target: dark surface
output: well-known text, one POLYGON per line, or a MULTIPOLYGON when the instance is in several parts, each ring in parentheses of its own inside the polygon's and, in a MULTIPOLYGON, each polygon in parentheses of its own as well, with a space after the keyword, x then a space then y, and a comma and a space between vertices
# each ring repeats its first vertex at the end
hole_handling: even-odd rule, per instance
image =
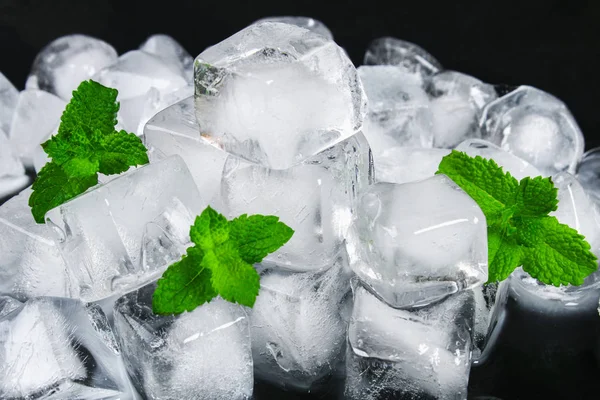
MULTIPOLYGON (((165 33, 175 37, 194 57, 209 45, 219 42, 259 18, 271 15, 306 15, 322 20, 332 31, 338 43, 347 50, 355 64, 360 65, 366 46, 372 39, 383 36, 394 36, 419 44, 432 54, 447 68, 467 73, 491 83, 528 84, 554 94, 565 102, 578 120, 586 138, 586 148, 600 146, 600 117, 598 95, 600 91, 600 0, 497 1, 451 1, 440 4, 425 1, 393 2, 395 8, 372 1, 348 2, 333 6, 322 0, 272 3, 217 1, 182 1, 152 2, 148 1, 0 0, 0 69, 18 88, 22 88, 34 57, 45 44, 59 36, 71 33, 85 33, 106 40, 121 53, 137 47, 151 33, 165 33)), ((530 314, 509 301, 510 312, 503 339, 487 365, 474 367, 471 376, 471 395, 493 395, 503 399, 600 399, 599 369, 594 347, 600 337, 598 315, 572 316, 562 320, 550 319, 530 314), (558 345, 563 352, 551 359, 546 358, 544 350, 558 345)), ((262 386, 257 388, 257 398, 306 398, 269 390, 262 386)))

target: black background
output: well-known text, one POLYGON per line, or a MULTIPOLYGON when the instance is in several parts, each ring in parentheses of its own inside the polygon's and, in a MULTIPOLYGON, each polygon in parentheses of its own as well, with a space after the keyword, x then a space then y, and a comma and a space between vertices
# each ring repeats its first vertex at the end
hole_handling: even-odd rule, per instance
MULTIPOLYGON (((372 39, 383 36, 393 36, 419 44, 436 57, 445 68, 464 72, 491 83, 528 84, 554 94, 566 103, 576 118, 586 137, 586 149, 600 146, 600 100, 600 0, 494 1, 479 0, 434 2, 421 0, 384 2, 370 1, 335 3, 322 1, 240 2, 212 0, 122 1, 32 0, 0 0, 0 69, 18 88, 22 89, 31 64, 38 51, 51 40, 68 33, 85 33, 106 40, 121 53, 137 47, 152 33, 166 33, 178 40, 193 56, 262 17, 276 15, 305 15, 321 20, 331 29, 337 42, 346 49, 355 64, 360 65, 366 46, 372 39)), ((563 321, 562 325, 551 321, 534 322, 525 314, 519 314, 522 321, 512 327, 512 336, 504 352, 489 368, 473 368, 471 393, 500 396, 504 399, 600 398, 600 388, 597 359, 591 351, 580 352, 581 361, 567 367, 547 366, 551 372, 527 365, 532 362, 509 343, 521 335, 529 337, 532 342, 544 340, 544 330, 556 332, 558 336, 545 335, 555 341, 578 341, 577 336, 584 333, 587 341, 600 342, 598 321, 584 322, 563 321), (585 390, 577 391, 577 386, 585 386, 585 390)))

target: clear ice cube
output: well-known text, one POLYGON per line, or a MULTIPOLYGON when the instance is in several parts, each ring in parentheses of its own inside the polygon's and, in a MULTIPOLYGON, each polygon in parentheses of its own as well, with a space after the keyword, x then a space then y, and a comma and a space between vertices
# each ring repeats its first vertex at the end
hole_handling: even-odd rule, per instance
POLYGON ((283 222, 295 230, 293 237, 281 248, 264 259, 264 264, 275 264, 279 267, 295 271, 317 270, 332 265, 334 257, 339 252, 355 208, 358 195, 372 181, 372 164, 368 143, 362 134, 357 134, 323 151, 300 164, 285 170, 271 169, 246 162, 230 155, 225 164, 221 189, 221 196, 230 218, 245 214, 276 215, 283 222))
POLYGON ((0 127, 0 179, 4 177, 15 177, 22 176, 25 172, 23 165, 19 159, 14 153, 10 142, 7 135, 0 127))
POLYGON ((5 76, 0 71, 0 131, 4 131, 5 136, 10 132, 11 123, 17 104, 19 92, 5 76))
POLYGON ((49 138, 59 125, 61 116, 65 108, 67 103, 63 100, 52 94, 38 90, 27 90, 20 92, 14 116, 12 122, 9 137, 13 150, 21 159, 25 166, 33 166, 33 155, 37 146, 49 138))
POLYGON ((408 72, 417 75, 422 81, 443 69, 441 64, 430 54, 419 46, 412 43, 391 37, 383 37, 373 40, 368 47, 364 59, 364 65, 390 65, 398 67, 408 72))
POLYGON ((443 174, 425 180, 407 184, 378 183, 370 187, 362 196, 346 242, 352 268, 363 282, 369 286, 390 305, 398 308, 426 305, 459 291, 477 286, 487 281, 487 229, 485 217, 476 203, 452 181, 443 174))
POLYGON ((295 16, 275 16, 263 18, 255 22, 255 24, 266 22, 277 22, 289 24, 294 25, 307 29, 328 39, 333 41, 333 35, 324 23, 318 20, 309 17, 295 16))
POLYGON ((119 100, 124 100, 144 95, 152 88, 156 88, 162 94, 170 93, 188 85, 184 77, 177 60, 166 59, 144 51, 134 50, 121 55, 116 62, 108 67, 103 69, 96 74, 93 79, 106 86, 116 88, 119 92, 119 100))
POLYGON ((250 319, 253 355, 256 378, 284 388, 298 389, 311 392, 317 390, 332 373, 343 357, 343 350, 346 338, 346 323, 342 318, 340 311, 344 298, 350 289, 346 257, 342 255, 336 261, 336 265, 324 272, 291 273, 274 270, 268 270, 261 274, 261 288, 255 304, 250 313, 250 319))
POLYGON ((600 203, 600 148, 595 148, 586 152, 579 163, 577 169, 577 179, 591 197, 596 203, 600 203))
POLYGON ((575 120, 563 102, 551 95, 533 87, 525 86, 520 87, 490 103, 484 108, 480 122, 482 133, 482 138, 498 145, 504 149, 532 164, 545 174, 550 175, 563 171, 574 173, 577 163, 582 155, 584 148, 584 137, 575 120))
POLYGON ((72 98, 72 91, 76 89, 82 81, 89 79, 98 71, 116 62, 117 58, 117 52, 112 46, 101 40, 85 35, 75 34, 61 37, 48 44, 37 56, 34 62, 28 79, 27 88, 38 89, 54 94, 67 102, 72 98))
POLYGON ((394 66, 360 66, 358 70, 358 74, 363 84, 368 101, 368 112, 364 122, 363 131, 369 142, 374 154, 375 163, 384 151, 393 147, 431 147, 433 143, 432 126, 432 115, 429 106, 429 98, 420 81, 414 76, 394 66))
POLYGON ((135 399, 134 394, 123 363, 117 343, 102 311, 94 306, 85 306, 78 301, 70 299, 47 297, 33 298, 15 308, 14 302, 0 301, 4 306, 13 308, 11 312, 5 313, 0 309, 0 378, 0 397, 6 399, 46 399, 50 400, 69 399, 135 399))
POLYGON ((32 189, 26 189, 18 195, 10 199, 0 207, 0 264, 0 294, 9 294, 21 300, 39 296, 71 297, 71 282, 57 244, 55 242, 51 228, 43 224, 37 224, 34 220, 28 202, 32 189))
POLYGON ((169 35, 161 34, 154 34, 147 38, 145 42, 138 49, 168 60, 171 62, 175 61, 179 64, 182 74, 190 83, 193 79, 193 57, 184 49, 182 45, 169 35))
POLYGON ((338 45, 322 36, 293 25, 271 22, 264 22, 252 25, 202 52, 195 60, 195 87, 196 115, 204 138, 214 145, 242 158, 269 168, 280 169, 288 168, 347 138, 360 130, 366 108, 366 100, 356 70, 346 54, 338 45))
POLYGON ((556 175, 552 178, 555 187, 558 188, 558 209, 550 214, 556 217, 560 223, 568 225, 572 228, 576 229, 581 235, 585 236, 585 240, 591 245, 591 249, 596 255, 600 255, 600 216, 598 207, 594 201, 590 199, 582 186, 573 175, 563 172, 556 175))
POLYGON ((345 398, 360 400, 411 398, 467 399, 467 386, 471 362, 472 331, 475 305, 472 291, 463 291, 435 304, 416 310, 400 310, 392 308, 380 301, 359 283, 354 289, 354 308, 349 326, 345 398))
POLYGON ((510 172, 512 176, 519 180, 528 177, 536 177, 543 174, 538 169, 526 161, 506 151, 492 143, 481 139, 468 139, 458 145, 455 149, 463 152, 472 157, 480 156, 486 159, 493 159, 498 166, 502 167, 504 172, 510 172))
POLYGON ((228 155, 227 153, 210 145, 200 137, 200 131, 194 111, 194 101, 192 96, 182 100, 155 115, 145 126, 143 140, 149 152, 150 161, 154 162, 175 154, 179 155, 186 163, 203 198, 207 199, 212 205, 216 196, 219 196, 222 172, 228 155))
POLYGON ((46 221, 53 227, 69 272, 75 276, 79 284, 78 293, 73 294, 87 301, 100 300, 115 294, 127 292, 143 285, 162 273, 167 266, 161 260, 173 261, 184 252, 187 242, 180 232, 185 232, 208 203, 199 193, 185 164, 180 157, 174 156, 160 162, 141 167, 98 186, 46 213, 46 221), (165 254, 160 258, 157 254, 165 254))
POLYGON ((393 147, 382 152, 378 157, 375 163, 375 177, 377 182, 404 183, 426 179, 434 176, 443 157, 450 153, 450 149, 427 148, 393 147))
POLYGON ((480 137, 479 122, 481 111, 485 105, 497 98, 496 92, 492 85, 486 84, 475 78, 468 75, 452 71, 444 71, 432 76, 428 85, 428 90, 432 98, 430 107, 433 118, 433 126, 434 146, 442 148, 453 148, 462 141, 468 138, 480 137))
POLYGON ((243 307, 217 298, 189 312, 176 316, 160 316, 152 313, 152 295, 156 286, 152 284, 124 296, 116 302, 114 312, 115 328, 122 346, 127 369, 136 388, 145 398, 165 400, 238 400, 251 398, 253 390, 253 364, 248 319, 243 307))

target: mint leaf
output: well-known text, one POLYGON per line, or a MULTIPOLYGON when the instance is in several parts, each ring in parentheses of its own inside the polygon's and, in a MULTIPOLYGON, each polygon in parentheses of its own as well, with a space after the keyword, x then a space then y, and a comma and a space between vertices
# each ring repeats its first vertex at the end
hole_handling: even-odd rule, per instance
POLYGON ((487 160, 478 156, 473 158, 463 153, 454 150, 451 154, 443 158, 437 173, 444 173, 476 201, 486 216, 488 228, 488 283, 506 279, 516 267, 520 266, 533 277, 547 284, 560 285, 572 284, 577 285, 583 283, 585 277, 597 269, 597 258, 590 250, 590 246, 576 230, 559 223, 557 219, 547 215, 558 208, 557 191, 550 178, 534 177, 526 177, 519 182, 508 173, 504 173, 500 167, 492 160, 487 160))
POLYGON ((82 82, 73 93, 73 97, 63 113, 57 134, 41 145, 52 161, 46 165, 45 173, 40 173, 32 187, 34 191, 30 203, 35 220, 40 223, 44 223, 44 213, 83 192, 98 182, 97 173, 103 173, 108 175, 124 172, 131 166, 146 164, 149 162, 146 149, 139 138, 133 134, 115 130, 117 112, 120 104, 116 102, 117 91, 90 80, 82 82), (59 183, 68 186, 64 193, 60 193, 59 183), (43 189, 44 193, 37 193, 43 189))
POLYGON ((256 300, 260 287, 260 276, 251 264, 260 262, 268 254, 275 251, 291 238, 293 230, 280 221, 278 217, 257 215, 248 216, 245 214, 230 221, 209 206, 196 218, 190 229, 190 237, 195 246, 188 249, 188 256, 169 267, 161 279, 153 297, 153 309, 159 314, 176 314, 190 310, 218 295, 228 301, 252 307, 256 300))
POLYGON ((504 174, 501 168, 492 160, 488 160, 478 156, 474 158, 470 157, 465 153, 453 150, 450 154, 444 157, 439 166, 437 174, 445 174, 473 198, 477 203, 486 217, 489 225, 493 224, 503 210, 515 204, 515 194, 519 184, 517 180, 508 173, 504 174))
POLYGON ((570 284, 581 285, 586 277, 597 269, 597 258, 590 250, 590 246, 576 230, 560 222, 554 217, 549 217, 526 219, 519 230, 527 233, 522 235, 525 246, 523 248, 524 254, 523 269, 532 276, 544 283, 558 286, 570 284))
POLYGON ((279 217, 273 216, 253 215, 249 217, 245 213, 239 217, 229 222, 229 232, 231 240, 237 243, 237 249, 242 259, 246 262, 252 264, 260 262, 267 255, 275 251, 285 244, 292 236, 294 232, 291 228, 279 221, 279 217))
POLYGON ((161 315, 191 311, 200 305, 210 301, 217 295, 211 284, 211 271, 201 265, 204 256, 200 250, 194 247, 187 249, 187 254, 179 261, 171 265, 157 282, 157 287, 153 295, 153 312, 161 315))
POLYGON ((76 177, 68 175, 59 165, 52 163, 47 163, 40 171, 36 180, 32 186, 33 192, 30 197, 28 203, 32 210, 33 217, 37 223, 44 223, 44 218, 47 211, 58 206, 84 192, 89 188, 97 184, 98 180, 96 174, 76 177))

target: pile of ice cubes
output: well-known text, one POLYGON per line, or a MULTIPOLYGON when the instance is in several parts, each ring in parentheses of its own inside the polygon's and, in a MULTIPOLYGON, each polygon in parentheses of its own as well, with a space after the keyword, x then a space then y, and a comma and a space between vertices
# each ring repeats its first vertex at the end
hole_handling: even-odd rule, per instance
MULTIPOLYGON (((541 175, 554 177, 561 201, 556 217, 585 234, 595 252, 600 252, 600 232, 597 207, 600 200, 600 152, 583 153, 583 135, 565 105, 550 94, 524 85, 499 96, 494 86, 462 73, 445 70, 435 58, 416 45, 391 37, 374 40, 367 50, 363 66, 356 68, 323 23, 309 18, 283 17, 263 19, 202 52, 195 60, 173 39, 164 35, 152 35, 140 48, 120 55, 108 43, 83 35, 64 36, 47 45, 36 58, 25 90, 20 92, 0 73, 0 197, 17 192, 29 183, 25 168, 40 169, 47 160, 40 144, 56 133, 62 111, 79 82, 90 78, 119 90, 119 126, 141 136, 149 152, 150 164, 110 177, 102 176, 97 186, 47 213, 45 224, 35 224, 27 203, 32 189, 26 188, 0 206, 0 399, 251 399, 256 384, 347 399, 466 399, 470 368, 484 344, 494 303, 494 286, 482 287, 488 278, 486 220, 478 205, 449 178, 435 174, 439 161, 453 149, 494 159, 517 178, 541 175), (217 299, 190 312, 170 317, 153 315, 150 301, 158 277, 190 246, 189 228, 194 218, 209 204, 230 218, 246 213, 276 215, 296 231, 291 241, 256 266, 261 276, 261 290, 253 309, 217 299)), ((579 288, 544 288, 544 295, 568 301, 579 288)), ((504 285, 529 279, 531 287, 541 286, 518 270, 504 285)), ((596 287, 597 277, 592 275, 584 287, 596 287)))

